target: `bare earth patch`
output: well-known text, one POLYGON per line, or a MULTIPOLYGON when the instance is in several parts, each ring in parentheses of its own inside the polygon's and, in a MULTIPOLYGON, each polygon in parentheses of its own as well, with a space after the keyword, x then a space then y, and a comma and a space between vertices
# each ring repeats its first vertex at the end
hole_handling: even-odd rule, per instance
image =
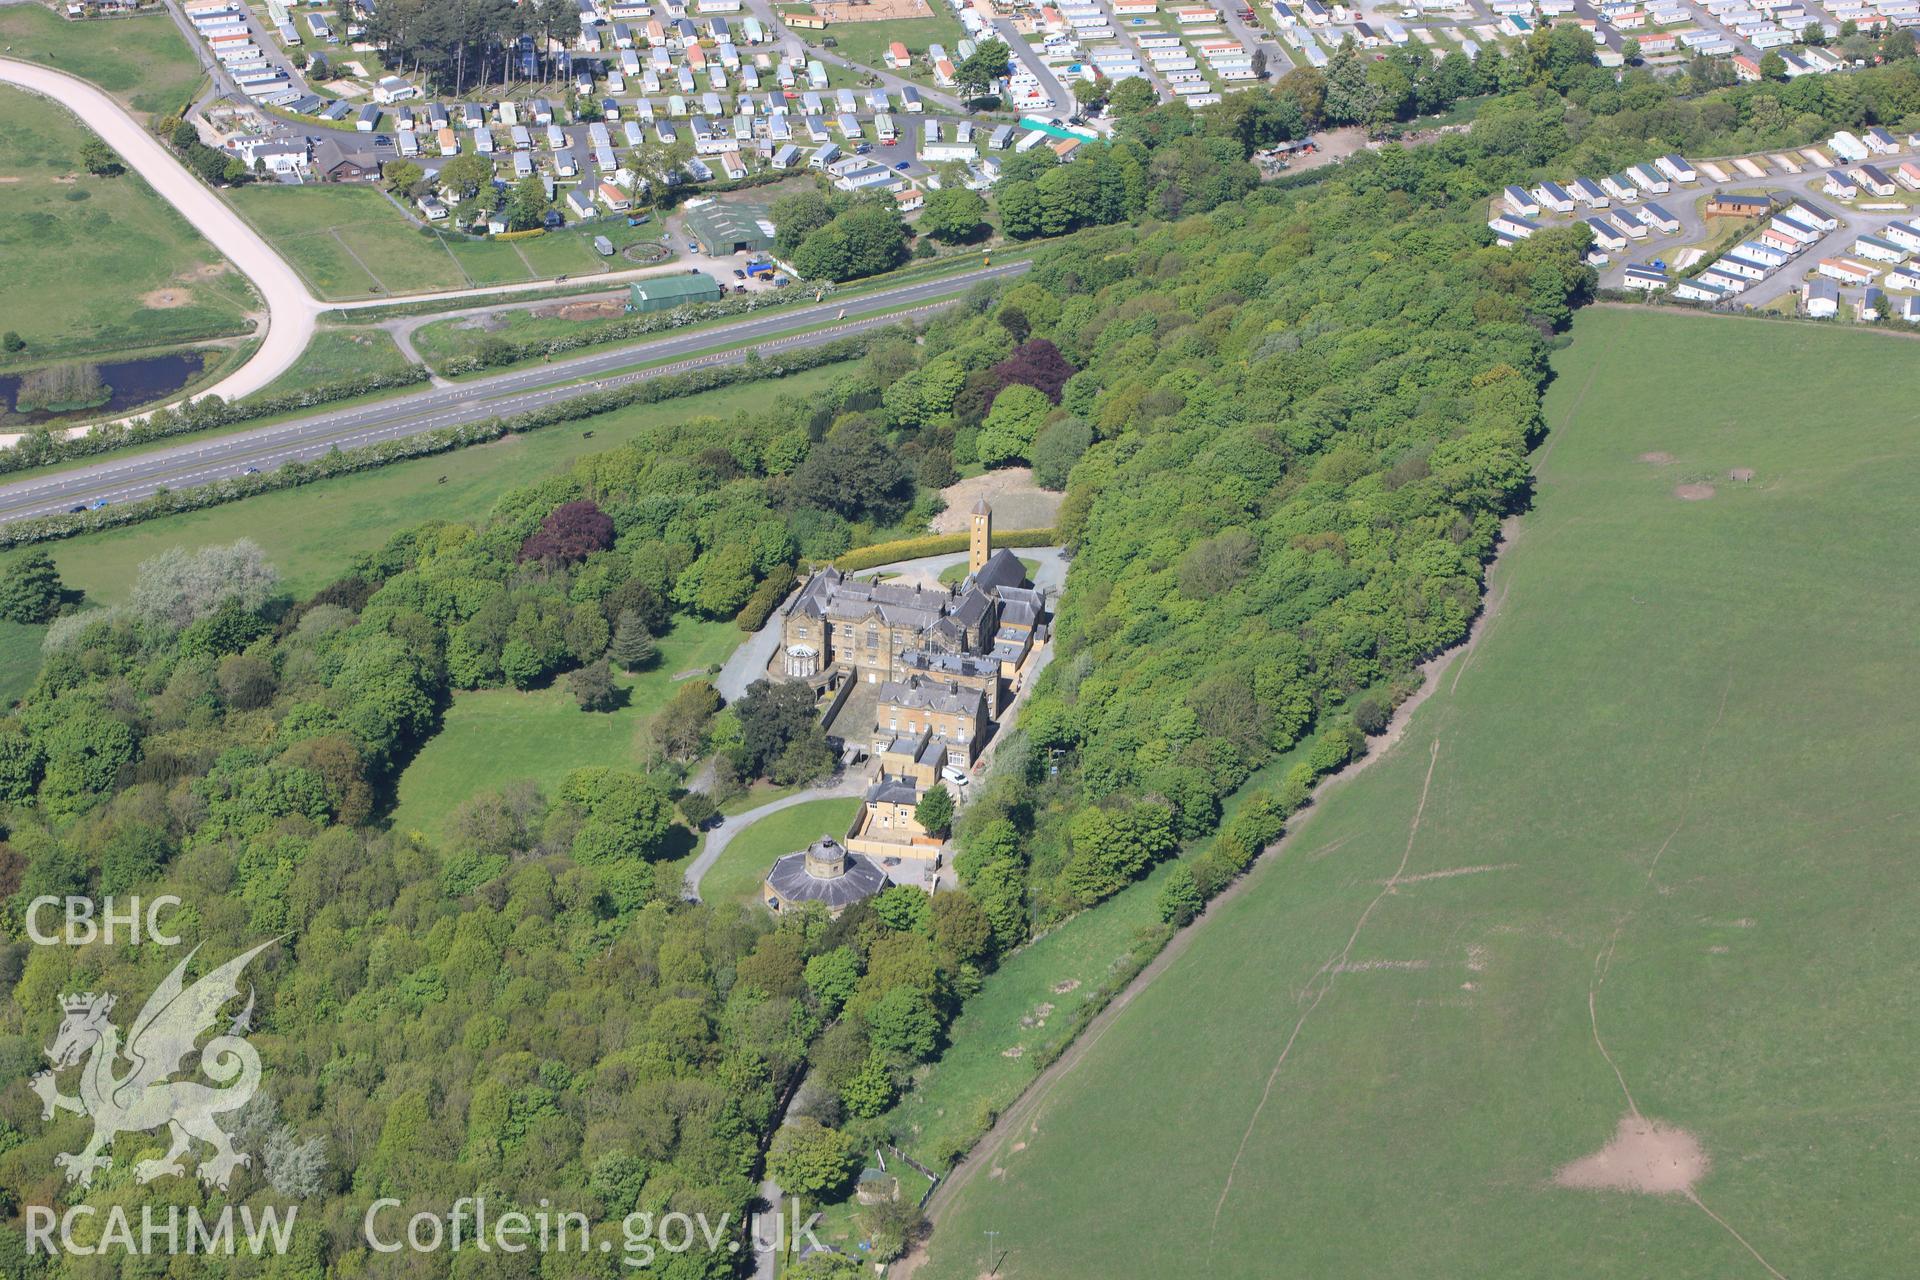
POLYGON ((1730 478, 1737 482, 1749 482, 1756 478, 1754 469, 1746 467, 1737 467, 1730 470, 1729 474, 1730 478))
POLYGON ((1672 463, 1675 459, 1672 454, 1662 451, 1651 451, 1640 454, 1637 459, 1639 462, 1656 465, 1664 465, 1672 463))
POLYGON ((961 480, 941 491, 947 507, 931 523, 931 531, 938 533, 966 532, 969 527, 969 515, 976 502, 984 498, 992 506, 995 531, 1047 528, 1054 524, 1063 495, 1042 489, 1033 483, 1031 468, 1012 467, 987 472, 961 480))
POLYGON ((1711 484, 1697 483, 1690 483, 1677 486, 1674 490, 1674 496, 1685 501, 1701 501, 1710 499, 1716 496, 1716 490, 1711 484))
POLYGON ((598 300, 600 301, 577 302, 536 310, 533 315, 543 318, 558 318, 573 321, 584 321, 616 318, 624 314, 624 306, 616 300, 598 300))
POLYGON ((932 10, 925 0, 880 0, 876 3, 856 2, 838 3, 833 0, 813 0, 811 7, 815 15, 833 23, 884 21, 932 17, 932 10))
POLYGON ((182 287, 165 287, 142 294, 141 299, 144 306, 150 309, 175 309, 189 304, 192 299, 191 291, 182 287))
POLYGON ((1063 995, 1078 989, 1082 982, 1078 979, 1066 979, 1052 984, 1051 991, 1057 995, 1063 995))
POLYGON ((1621 1118, 1613 1139, 1595 1153, 1569 1163, 1555 1173, 1556 1184, 1574 1189, 1619 1190, 1658 1195, 1689 1194, 1711 1165, 1697 1139, 1687 1131, 1666 1126, 1631 1113, 1621 1118))

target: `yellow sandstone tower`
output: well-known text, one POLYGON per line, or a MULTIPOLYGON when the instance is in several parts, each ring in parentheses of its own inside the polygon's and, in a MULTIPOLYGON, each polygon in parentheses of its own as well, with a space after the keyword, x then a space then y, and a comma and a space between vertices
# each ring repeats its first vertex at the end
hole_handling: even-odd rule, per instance
POLYGON ((977 574, 985 565, 991 553, 992 515, 989 505, 982 499, 976 503, 971 512, 971 530, 969 554, 969 574, 977 574))

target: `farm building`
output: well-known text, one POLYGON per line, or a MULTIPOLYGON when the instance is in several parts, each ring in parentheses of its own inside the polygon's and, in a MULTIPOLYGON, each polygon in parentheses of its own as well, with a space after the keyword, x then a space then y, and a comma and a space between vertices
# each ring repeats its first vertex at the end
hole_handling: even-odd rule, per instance
POLYGON ((630 287, 627 311, 639 313, 664 311, 692 303, 716 301, 722 297, 722 288, 714 279, 703 272, 695 271, 650 278, 634 282, 630 287))
POLYGON ((766 206, 757 203, 716 201, 688 209, 685 218, 686 231, 699 242, 704 252, 716 256, 749 251, 771 251, 774 241, 774 225, 766 206))

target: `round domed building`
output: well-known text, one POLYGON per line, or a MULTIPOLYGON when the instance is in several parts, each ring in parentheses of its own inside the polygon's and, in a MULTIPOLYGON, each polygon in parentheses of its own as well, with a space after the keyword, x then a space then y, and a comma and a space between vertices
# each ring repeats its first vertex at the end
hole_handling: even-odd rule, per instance
POLYGON ((804 850, 788 854, 777 860, 763 882, 763 901, 775 913, 797 908, 808 902, 821 902, 835 918, 854 903, 877 894, 890 883, 884 870, 868 856, 851 852, 831 836, 824 835, 804 850))

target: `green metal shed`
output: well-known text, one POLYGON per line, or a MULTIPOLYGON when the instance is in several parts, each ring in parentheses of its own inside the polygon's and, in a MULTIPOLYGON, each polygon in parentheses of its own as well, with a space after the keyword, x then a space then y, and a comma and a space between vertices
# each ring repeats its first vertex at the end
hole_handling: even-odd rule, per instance
POLYGON ((708 255, 722 256, 738 252, 770 251, 774 244, 774 226, 767 206, 752 201, 715 201, 686 210, 685 227, 708 255))
POLYGON ((690 272, 649 278, 634 282, 630 287, 630 299, 626 310, 636 313, 664 311, 689 303, 717 301, 723 296, 723 289, 714 279, 702 272, 690 272))

